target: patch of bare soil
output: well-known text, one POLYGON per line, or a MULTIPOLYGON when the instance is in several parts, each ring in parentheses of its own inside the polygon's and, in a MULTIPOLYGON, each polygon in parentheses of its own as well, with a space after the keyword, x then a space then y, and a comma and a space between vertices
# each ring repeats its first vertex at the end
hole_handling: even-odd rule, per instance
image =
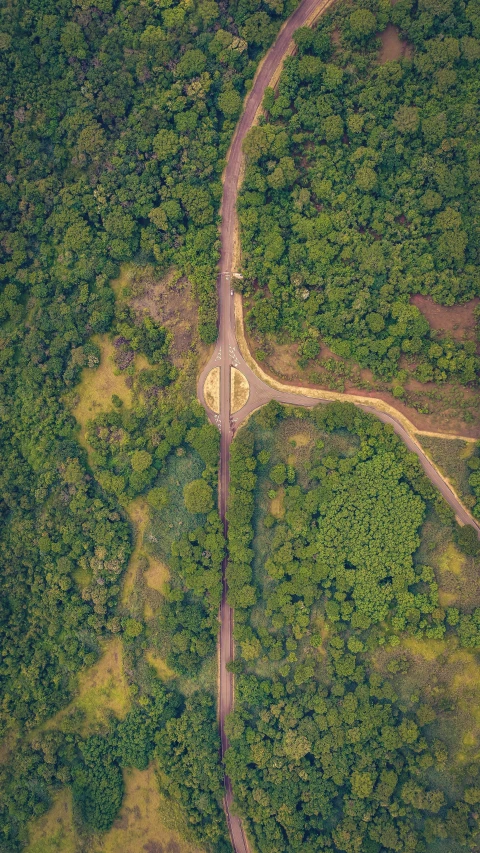
POLYGON ((140 268, 130 268, 127 287, 129 294, 129 303, 138 316, 147 315, 172 333, 171 355, 174 363, 177 367, 183 366, 186 355, 194 347, 198 349, 198 301, 193 297, 192 286, 186 277, 179 277, 175 270, 170 270, 163 278, 158 279, 153 268, 148 266, 140 268))
POLYGON ((418 308, 428 321, 431 327, 451 336, 457 340, 474 340, 476 320, 474 313, 475 308, 480 304, 480 298, 475 298, 463 304, 450 306, 445 306, 435 303, 430 297, 417 294, 411 297, 410 302, 418 308))
POLYGON ((379 63, 382 65, 389 61, 393 61, 398 60, 404 57, 411 57, 413 53, 413 47, 405 40, 401 39, 399 31, 394 25, 389 23, 383 32, 378 34, 382 44, 379 55, 379 63))

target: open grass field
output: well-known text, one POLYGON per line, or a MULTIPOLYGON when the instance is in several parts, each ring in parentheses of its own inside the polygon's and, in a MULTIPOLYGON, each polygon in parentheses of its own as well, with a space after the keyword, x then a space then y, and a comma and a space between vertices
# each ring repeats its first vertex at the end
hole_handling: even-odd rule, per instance
POLYGON ((439 596, 441 606, 457 606, 463 610, 470 611, 480 606, 480 557, 470 557, 460 552, 452 540, 451 526, 443 524, 439 518, 431 514, 426 519, 422 529, 421 544, 415 556, 415 560, 418 564, 432 566, 435 572, 437 582, 439 586, 439 596))
POLYGON ((77 403, 73 411, 75 417, 81 426, 80 437, 81 443, 86 447, 85 430, 87 422, 103 411, 109 410, 112 406, 112 395, 117 395, 123 402, 125 406, 130 407, 132 402, 132 392, 126 383, 126 377, 116 368, 113 359, 114 351, 114 345, 107 335, 95 336, 92 341, 99 346, 101 353, 100 365, 96 368, 83 368, 81 382, 76 386, 77 403))
POLYGON ((49 720, 46 724, 45 728, 60 728, 71 725, 72 719, 78 721, 75 729, 86 735, 97 730, 106 723, 110 713, 121 719, 127 714, 131 703, 123 666, 123 650, 121 638, 117 637, 105 643, 101 657, 94 665, 79 675, 77 694, 69 705, 49 720))
POLYGON ((52 808, 30 826, 30 840, 25 853, 203 853, 200 849, 184 841, 174 826, 176 821, 181 829, 179 819, 167 814, 167 805, 158 791, 155 766, 153 763, 146 771, 132 769, 124 772, 125 794, 120 813, 112 828, 101 837, 96 835, 84 836, 79 832, 73 812, 71 792, 67 788, 56 796, 52 808), (172 824, 172 828, 167 828, 167 823, 172 824))

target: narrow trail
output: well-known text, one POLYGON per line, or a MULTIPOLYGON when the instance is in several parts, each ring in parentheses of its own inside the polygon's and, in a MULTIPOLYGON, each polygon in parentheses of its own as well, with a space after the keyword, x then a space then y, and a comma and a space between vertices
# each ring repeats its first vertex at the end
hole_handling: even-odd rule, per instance
MULTIPOLYGON (((229 152, 225 171, 221 210, 221 237, 220 270, 217 282, 219 298, 219 333, 215 350, 199 377, 197 388, 198 397, 212 423, 216 424, 220 430, 219 510, 226 537, 228 530, 226 518, 229 488, 229 452, 234 433, 251 412, 273 399, 282 403, 312 407, 325 400, 318 396, 309 396, 307 391, 296 393, 277 382, 270 384, 245 348, 245 340, 237 342, 235 308, 232 277, 235 271, 236 205, 243 162, 242 147, 243 140, 255 121, 256 115, 261 106, 265 90, 276 77, 286 57, 291 51, 293 33, 302 26, 311 25, 335 0, 303 0, 283 26, 275 42, 266 55, 258 71, 235 132, 229 152), (231 414, 230 389, 230 375, 232 367, 238 368, 248 380, 250 391, 248 400, 238 412, 231 414), (204 394, 204 385, 209 372, 216 367, 220 367, 219 413, 214 413, 207 405, 204 394), (243 355, 238 343, 242 343, 243 355)), ((234 707, 234 680, 226 665, 234 658, 233 627, 233 612, 227 601, 226 567, 228 558, 225 558, 222 568, 222 599, 220 611, 219 652, 219 705, 218 709, 222 757, 229 746, 225 731, 225 718, 234 707)), ((427 475, 442 494, 462 523, 473 524, 480 538, 480 524, 473 519, 443 476, 427 457, 415 437, 413 425, 402 424, 400 416, 380 410, 376 404, 381 402, 373 399, 366 403, 354 401, 363 410, 372 413, 385 423, 391 424, 395 432, 418 457, 427 475)), ((230 779, 224 776, 225 789, 224 806, 234 853, 249 853, 249 846, 241 820, 232 813, 233 794, 230 779)), ((353 399, 347 395, 339 395, 349 402, 353 399)))

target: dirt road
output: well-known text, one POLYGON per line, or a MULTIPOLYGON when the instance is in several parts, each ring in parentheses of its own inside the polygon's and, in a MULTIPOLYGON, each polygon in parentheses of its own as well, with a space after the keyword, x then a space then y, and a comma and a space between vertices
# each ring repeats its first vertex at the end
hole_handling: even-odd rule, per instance
MULTIPOLYGON (((318 399, 272 387, 258 377, 244 360, 237 345, 232 284, 235 241, 235 216, 239 182, 242 166, 242 143, 253 122, 263 99, 264 91, 274 77, 289 49, 294 31, 319 15, 332 4, 332 0, 303 0, 281 30, 275 43, 267 54, 255 79, 236 130, 229 153, 224 178, 221 214, 221 241, 220 272, 217 283, 219 296, 219 335, 214 353, 199 377, 198 396, 211 421, 219 427, 221 435, 219 490, 219 511, 227 534, 226 515, 229 485, 229 450, 234 432, 253 410, 273 399, 285 403, 311 407, 319 403, 318 399), (233 365, 243 372, 250 385, 250 396, 244 407, 232 417, 230 413, 230 369, 233 365), (220 367, 220 414, 214 414, 206 405, 203 388, 206 377, 213 367, 220 367)), ((227 671, 227 663, 233 659, 233 613, 227 602, 226 559, 223 566, 223 591, 220 616, 219 653, 219 722, 223 755, 228 747, 224 726, 225 718, 234 706, 234 686, 233 675, 227 671)), ((472 524, 472 518, 412 437, 394 417, 379 411, 373 406, 362 405, 361 408, 374 414, 384 422, 392 425, 395 431, 411 450, 416 453, 427 475, 443 495, 461 521, 472 524)), ((231 811, 233 798, 230 780, 225 776, 225 810, 234 853, 248 853, 249 849, 242 823, 231 811)), ((473 521, 476 528, 480 539, 480 525, 473 521)))

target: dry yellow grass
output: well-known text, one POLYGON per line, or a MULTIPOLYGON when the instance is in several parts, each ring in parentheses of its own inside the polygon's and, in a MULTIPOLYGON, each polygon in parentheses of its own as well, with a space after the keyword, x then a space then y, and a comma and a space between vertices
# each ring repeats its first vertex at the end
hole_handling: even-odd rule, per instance
POLYGON ((124 718, 131 706, 129 692, 123 669, 123 649, 121 639, 117 637, 109 641, 104 646, 103 653, 99 661, 79 676, 78 685, 78 694, 67 707, 50 719, 46 725, 47 729, 57 727, 63 718, 79 708, 85 713, 85 718, 82 728, 82 733, 93 730, 107 721, 108 712, 113 712, 117 718, 124 718))
POLYGON ((207 375, 204 385, 204 392, 205 400, 208 406, 214 413, 219 414, 220 412, 220 367, 214 367, 207 375))
POLYGON ((290 438, 290 440, 295 447, 302 448, 308 446, 313 443, 313 437, 308 433, 294 433, 290 438))
POLYGON ((466 557, 458 550, 453 542, 450 542, 442 555, 438 558, 438 565, 441 572, 449 572, 454 574, 460 576, 466 563, 466 557))
POLYGON ((435 661, 441 654, 445 653, 447 647, 445 641, 441 640, 435 640, 431 639, 425 640, 414 637, 406 637, 403 643, 404 647, 413 654, 421 657, 426 661, 435 661))
POLYGON ((124 770, 125 794, 120 813, 112 828, 105 835, 97 835, 87 842, 88 847, 76 831, 73 818, 71 790, 67 788, 56 796, 52 808, 44 815, 31 823, 29 830, 30 839, 25 853, 79 853, 88 849, 91 853, 143 853, 147 850, 156 853, 171 851, 171 853, 202 853, 199 849, 184 841, 177 832, 166 827, 162 821, 162 813, 166 814, 168 805, 159 793, 155 773, 155 767, 152 763, 144 772, 134 769, 124 770))
POLYGON ((148 587, 163 593, 165 583, 170 579, 170 573, 168 568, 164 563, 150 556, 148 557, 149 563, 149 567, 144 573, 144 577, 148 587))
POLYGON ((439 590, 439 603, 441 607, 448 607, 453 605, 457 600, 457 595, 453 593, 442 590, 439 590))
POLYGON ((146 654, 146 658, 148 662, 153 666, 159 676, 163 680, 168 680, 175 676, 175 672, 169 668, 165 661, 156 653, 150 650, 148 650, 146 654))
POLYGON ((132 769, 124 771, 125 793, 123 804, 119 815, 113 826, 98 845, 94 845, 92 853, 143 853, 150 850, 154 853, 169 849, 174 853, 193 853, 198 849, 185 842, 175 831, 166 828, 161 821, 161 812, 167 807, 159 792, 155 775, 155 767, 152 763, 146 771, 132 769))
POLYGON ((117 300, 122 296, 123 289, 131 283, 134 271, 134 265, 130 263, 123 263, 120 268, 120 274, 117 279, 111 280, 110 284, 117 300))
POLYGON ((85 444, 85 429, 87 421, 93 418, 101 412, 110 409, 112 405, 111 398, 113 394, 117 395, 128 408, 132 403, 132 391, 126 386, 124 375, 116 375, 116 369, 112 357, 114 353, 114 348, 113 344, 106 335, 96 336, 92 340, 100 347, 101 353, 100 364, 97 369, 85 368, 82 372, 82 377, 76 391, 79 396, 79 401, 73 412, 75 417, 81 426, 80 440, 85 444))
POLYGON ((249 396, 249 384, 244 374, 234 367, 231 367, 231 372, 230 376, 231 384, 231 396, 230 409, 232 414, 238 412, 247 403, 249 396))

